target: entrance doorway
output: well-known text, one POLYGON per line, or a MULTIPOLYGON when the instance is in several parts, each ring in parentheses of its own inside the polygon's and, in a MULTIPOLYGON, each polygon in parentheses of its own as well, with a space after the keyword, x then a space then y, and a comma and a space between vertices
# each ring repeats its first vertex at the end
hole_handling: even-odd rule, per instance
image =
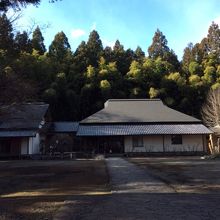
POLYGON ((121 137, 105 137, 99 138, 98 144, 99 142, 98 150, 99 148, 99 153, 110 154, 119 154, 124 153, 124 138, 120 136, 121 137))
POLYGON ((21 139, 19 138, 1 138, 0 141, 0 156, 16 156, 20 155, 21 151, 21 139))
POLYGON ((120 154, 124 153, 124 137, 122 136, 104 136, 100 137, 88 137, 84 138, 83 144, 81 149, 85 152, 92 152, 96 154, 120 154))

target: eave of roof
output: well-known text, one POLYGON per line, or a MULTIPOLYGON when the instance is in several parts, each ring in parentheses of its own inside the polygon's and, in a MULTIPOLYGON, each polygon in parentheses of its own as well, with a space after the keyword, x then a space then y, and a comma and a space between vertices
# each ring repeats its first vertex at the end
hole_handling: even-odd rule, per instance
POLYGON ((141 135, 153 135, 184 134, 210 134, 213 132, 204 126, 205 125, 199 124, 171 124, 167 125, 161 124, 155 124, 153 125, 79 125, 79 130, 78 128, 77 136, 120 136, 141 135))
POLYGON ((4 138, 7 137, 35 137, 36 135, 36 131, 32 131, 28 130, 29 131, 24 131, 20 130, 22 131, 0 131, 0 137, 4 138))
POLYGON ((54 133, 68 133, 77 132, 79 124, 79 122, 74 122, 63 121, 59 122, 53 122, 50 128, 49 132, 54 133))

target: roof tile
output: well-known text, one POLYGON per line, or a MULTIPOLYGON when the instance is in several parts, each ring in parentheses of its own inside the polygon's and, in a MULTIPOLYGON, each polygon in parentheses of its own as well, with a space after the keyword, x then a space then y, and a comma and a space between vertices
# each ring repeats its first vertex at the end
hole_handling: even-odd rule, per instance
POLYGON ((153 125, 79 125, 79 130, 78 128, 77 136, 119 136, 140 135, 153 135, 172 134, 210 134, 213 132, 204 126, 205 125, 199 124, 159 124, 153 125))

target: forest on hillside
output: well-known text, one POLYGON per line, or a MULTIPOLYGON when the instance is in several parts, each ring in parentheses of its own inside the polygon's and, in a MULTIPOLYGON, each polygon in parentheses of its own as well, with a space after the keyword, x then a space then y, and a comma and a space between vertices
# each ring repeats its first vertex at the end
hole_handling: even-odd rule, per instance
POLYGON ((165 104, 175 109, 200 118, 200 110, 207 93, 210 88, 218 88, 220 85, 220 30, 218 25, 213 22, 207 31, 207 36, 198 43, 195 44, 189 43, 184 51, 182 60, 179 61, 174 51, 168 47, 168 42, 165 35, 158 29, 153 36, 151 45, 145 45, 149 48, 147 56, 139 46, 135 51, 129 49, 125 49, 118 39, 113 48, 109 47, 104 48, 98 32, 94 30, 91 32, 87 41, 82 41, 75 51, 72 50, 67 37, 64 32, 57 33, 47 50, 44 44, 44 38, 38 25, 31 35, 24 31, 19 31, 7 17, 3 12, 0 17, 0 103, 7 104, 17 102, 25 102, 42 101, 50 104, 51 113, 54 120, 80 120, 93 113, 103 108, 103 104, 107 99, 114 98, 161 98, 165 104))

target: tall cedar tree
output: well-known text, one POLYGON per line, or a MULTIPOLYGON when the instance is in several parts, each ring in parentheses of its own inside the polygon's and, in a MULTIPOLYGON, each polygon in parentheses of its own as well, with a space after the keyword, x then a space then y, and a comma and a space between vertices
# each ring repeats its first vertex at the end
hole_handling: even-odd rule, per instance
POLYGON ((25 52, 30 53, 32 52, 32 48, 30 38, 29 40, 28 35, 26 31, 21 32, 23 33, 18 32, 15 37, 14 42, 16 50, 18 53, 22 51, 25 52))
POLYGON ((207 38, 208 49, 208 53, 210 53, 211 52, 216 54, 219 59, 220 57, 220 30, 218 24, 217 24, 213 22, 212 22, 211 26, 209 28, 207 38))
POLYGON ((129 49, 126 51, 124 50, 124 46, 121 44, 119 40, 116 40, 114 47, 113 45, 112 57, 113 61, 115 61, 117 65, 117 67, 119 71, 122 75, 126 75, 129 70, 129 68, 133 58, 134 58, 134 53, 133 51, 129 49))
POLYGON ((15 57, 14 41, 13 37, 14 38, 13 30, 12 26, 10 22, 5 14, 4 13, 1 17, 0 15, 0 61, 1 59, 0 66, 0 70, 1 72, 4 67, 4 66, 8 65, 12 62, 15 57))
POLYGON ((143 61, 144 57, 145 59, 145 54, 143 50, 142 50, 140 46, 138 46, 135 51, 134 54, 135 52, 135 59, 138 61, 143 61))
POLYGON ((93 30, 90 34, 86 45, 87 49, 87 56, 89 61, 89 65, 96 67, 98 66, 98 61, 102 55, 103 53, 103 47, 102 42, 99 35, 97 31, 93 30))
POLYGON ((54 39, 49 47, 49 54, 48 54, 50 57, 62 62, 65 59, 71 48, 70 47, 70 43, 69 45, 68 39, 64 33, 63 30, 55 35, 54 39))
POLYGON ((190 42, 184 50, 184 52, 182 60, 182 67, 184 71, 188 74, 190 62, 192 62, 194 60, 193 57, 192 51, 193 49, 193 44, 191 43, 190 42))
POLYGON ((110 46, 106 46, 104 49, 103 56, 105 59, 107 63, 112 61, 113 59, 112 54, 113 56, 112 52, 112 48, 110 46))
POLYGON ((14 36, 12 31, 13 31, 12 25, 11 24, 9 20, 5 14, 4 13, 1 17, 0 15, 0 49, 5 50, 9 51, 10 53, 13 48, 13 38, 14 36))
POLYGON ((153 41, 151 45, 148 49, 148 53, 150 58, 157 59, 155 58, 159 57, 163 58, 167 52, 168 53, 170 51, 168 45, 167 47, 168 42, 165 36, 158 28, 153 38, 153 41))
POLYGON ((207 53, 207 51, 206 46, 207 48, 205 41, 206 43, 206 38, 202 40, 201 43, 196 43, 192 49, 193 62, 194 61, 195 61, 201 64, 203 59, 204 59, 207 53))
POLYGON ((76 50, 74 54, 74 65, 72 67, 73 70, 78 73, 84 73, 89 65, 89 60, 87 50, 87 46, 85 41, 82 41, 76 50))
POLYGON ((37 26, 37 27, 34 31, 32 37, 31 44, 32 42, 32 48, 38 51, 40 55, 43 55, 46 51, 46 49, 44 43, 44 39, 40 30, 39 26, 37 26))
POLYGON ((155 59, 159 57, 163 59, 162 60, 166 61, 172 64, 174 68, 174 70, 178 71, 180 67, 180 65, 176 55, 172 49, 171 51, 167 44, 169 43, 168 42, 165 36, 158 28, 153 38, 153 41, 151 45, 148 49, 148 53, 150 58, 155 59))

